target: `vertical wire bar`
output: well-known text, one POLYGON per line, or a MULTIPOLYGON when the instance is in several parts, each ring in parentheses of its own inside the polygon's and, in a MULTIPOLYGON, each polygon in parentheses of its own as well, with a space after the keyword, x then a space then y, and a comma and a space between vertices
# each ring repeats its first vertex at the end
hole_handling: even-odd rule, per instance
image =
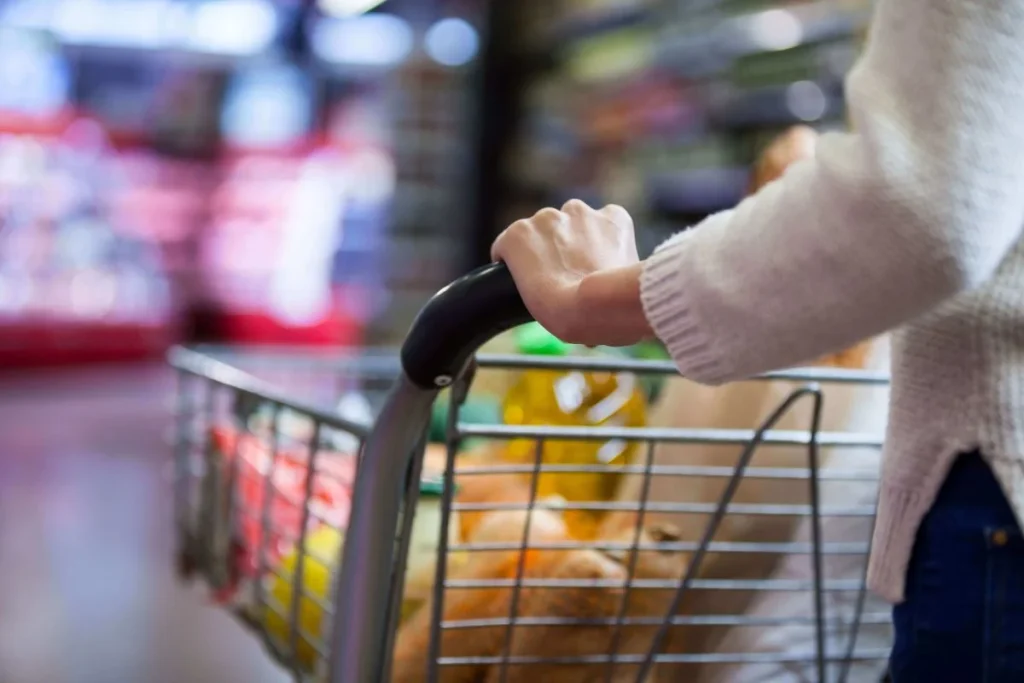
POLYGON ((186 372, 178 371, 176 376, 177 410, 177 431, 174 452, 174 485, 175 517, 177 528, 177 550, 179 561, 179 570, 183 575, 189 573, 194 560, 191 550, 193 531, 189 520, 191 509, 189 498, 190 479, 189 462, 192 445, 189 430, 192 419, 186 372))
POLYGON ((243 437, 250 432, 248 421, 245 417, 246 399, 255 399, 253 395, 235 390, 235 403, 232 408, 233 416, 240 424, 232 455, 228 463, 228 469, 225 480, 227 492, 224 514, 223 525, 218 525, 219 532, 218 549, 221 573, 219 577, 227 586, 234 580, 237 568, 233 566, 235 555, 231 550, 236 537, 235 526, 237 519, 237 502, 238 474, 242 455, 241 448, 243 437))
POLYGON ((214 422, 216 386, 211 380, 205 380, 206 394, 202 419, 199 426, 203 453, 204 470, 201 484, 200 501, 198 516, 199 532, 197 536, 199 548, 198 557, 204 576, 213 583, 213 575, 216 511, 219 506, 221 484, 219 474, 219 468, 211 439, 210 429, 214 422))
POLYGON ((825 606, 824 601, 824 579, 819 474, 819 454, 818 441, 823 403, 823 395, 820 388, 815 387, 811 390, 814 397, 810 438, 808 448, 809 467, 810 471, 809 484, 812 524, 812 549, 815 627, 815 665, 819 683, 827 683, 825 606))
POLYGON ((309 456, 302 500, 302 509, 297 548, 296 564, 292 578, 291 601, 289 619, 289 649, 293 674, 298 681, 302 674, 298 653, 300 607, 305 599, 302 589, 304 582, 305 561, 307 554, 306 542, 310 516, 310 505, 316 477, 316 463, 319 450, 321 423, 316 419, 309 445, 309 456))
POLYGON ((510 654, 523 578, 534 510, 537 496, 541 464, 543 459, 544 439, 537 439, 533 470, 531 474, 530 492, 524 524, 523 536, 519 555, 517 559, 516 578, 513 585, 509 611, 509 621, 506 631, 500 664, 500 683, 507 683, 510 654))
POLYGON ((258 613, 262 616, 262 630, 265 642, 273 649, 277 649, 276 644, 272 642, 266 627, 269 608, 266 597, 265 579, 269 566, 269 541, 272 529, 271 516, 272 504, 278 493, 273 483, 279 456, 280 405, 275 403, 272 407, 270 446, 270 461, 263 483, 262 502, 260 514, 260 538, 257 550, 257 569, 255 589, 255 601, 258 613))
POLYGON ((461 441, 461 435, 458 429, 458 417, 459 411, 468 393, 472 375, 468 371, 461 380, 452 388, 447 427, 446 440, 447 452, 442 495, 438 562, 436 567, 431 606, 430 632, 428 644, 428 660, 427 683, 438 683, 442 624, 444 609, 445 584, 447 577, 447 566, 450 540, 449 532, 455 487, 455 464, 456 454, 461 441))
POLYGON ((644 683, 649 675, 654 664, 654 658, 663 646, 674 616, 679 612, 683 598, 696 577, 697 571, 720 524, 743 478, 745 472, 764 436, 789 410, 799 399, 806 395, 815 393, 815 388, 803 388, 793 392, 786 400, 756 431, 749 443, 745 445, 731 477, 717 504, 714 512, 697 549, 694 553, 667 612, 654 638, 635 679, 635 683, 644 683))
POLYGON ((390 680, 393 649, 404 597, 404 588, 409 546, 419 497, 423 462, 425 458, 426 433, 424 433, 417 444, 406 469, 407 473, 404 499, 402 507, 400 526, 395 542, 391 572, 391 583, 388 602, 386 606, 387 614, 385 638, 382 664, 383 670, 380 675, 381 682, 390 680))
POLYGON ((647 445, 640 503, 630 554, 624 591, 609 647, 609 661, 604 683, 613 683, 616 666, 622 627, 628 610, 629 602, 639 556, 639 546, 644 527, 650 492, 655 445, 654 441, 648 441, 647 445))
POLYGON ((850 638, 845 655, 841 664, 841 669, 836 683, 846 683, 850 674, 866 602, 867 594, 867 573, 874 540, 874 528, 877 521, 877 515, 872 522, 867 548, 863 571, 861 573, 861 584, 859 588, 852 621, 850 638))

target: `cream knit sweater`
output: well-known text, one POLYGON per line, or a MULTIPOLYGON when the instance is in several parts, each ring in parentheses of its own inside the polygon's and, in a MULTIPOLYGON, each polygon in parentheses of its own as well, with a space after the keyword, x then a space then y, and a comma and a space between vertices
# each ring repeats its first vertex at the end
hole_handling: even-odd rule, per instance
POLYGON ((894 602, 902 599, 905 573, 916 532, 958 451, 981 447, 1020 519, 1024 520, 1024 57, 1024 4, 1018 0, 879 0, 865 53, 846 81, 854 132, 823 135, 814 160, 802 162, 750 199, 669 240, 646 262, 641 291, 647 317, 687 378, 715 384, 806 361, 893 328, 892 393, 870 581, 873 589, 894 602))

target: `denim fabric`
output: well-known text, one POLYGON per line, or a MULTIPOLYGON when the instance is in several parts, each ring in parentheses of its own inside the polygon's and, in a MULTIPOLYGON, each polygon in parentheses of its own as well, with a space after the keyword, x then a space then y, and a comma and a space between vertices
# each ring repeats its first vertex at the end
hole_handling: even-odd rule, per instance
POLYGON ((891 659, 892 683, 1024 683, 1024 537, 1000 487, 979 453, 960 455, 917 534, 907 578, 906 601, 895 607, 893 614, 896 637, 891 659))

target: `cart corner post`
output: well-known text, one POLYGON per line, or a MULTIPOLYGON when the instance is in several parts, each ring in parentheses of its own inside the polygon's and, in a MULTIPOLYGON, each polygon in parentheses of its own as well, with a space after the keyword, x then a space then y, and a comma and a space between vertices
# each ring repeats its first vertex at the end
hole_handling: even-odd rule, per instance
POLYGON ((460 375, 477 349, 492 337, 531 319, 508 269, 502 264, 490 264, 453 282, 433 297, 414 322, 401 351, 403 371, 365 444, 357 476, 336 591, 328 677, 329 683, 381 683, 391 654, 387 649, 392 621, 390 610, 399 608, 394 597, 403 584, 395 559, 402 555, 399 544, 408 544, 409 538, 395 538, 404 503, 409 503, 404 514, 414 514, 415 499, 407 501, 405 481, 418 445, 429 424, 431 408, 438 392, 460 375))

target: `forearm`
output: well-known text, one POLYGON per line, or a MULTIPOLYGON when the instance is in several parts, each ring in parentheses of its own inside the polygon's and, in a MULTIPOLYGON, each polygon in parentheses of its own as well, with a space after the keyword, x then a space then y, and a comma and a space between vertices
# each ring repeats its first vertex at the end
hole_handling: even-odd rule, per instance
POLYGON ((698 381, 720 382, 811 359, 899 325, 989 277, 1019 237, 1024 208, 1024 132, 1011 118, 1024 108, 1024 9, 1006 0, 880 0, 874 37, 847 86, 856 133, 823 136, 815 159, 797 164, 779 180, 733 210, 716 216, 662 248, 644 267, 641 293, 647 317, 685 373, 698 381))
POLYGON ((644 311, 641 301, 640 282, 644 264, 639 263, 626 267, 596 272, 584 278, 580 285, 579 298, 580 304, 576 309, 581 318, 574 323, 577 330, 599 329, 603 343, 626 345, 654 337, 654 333, 644 311), (599 327, 593 324, 593 318, 599 318, 601 322, 599 327))

